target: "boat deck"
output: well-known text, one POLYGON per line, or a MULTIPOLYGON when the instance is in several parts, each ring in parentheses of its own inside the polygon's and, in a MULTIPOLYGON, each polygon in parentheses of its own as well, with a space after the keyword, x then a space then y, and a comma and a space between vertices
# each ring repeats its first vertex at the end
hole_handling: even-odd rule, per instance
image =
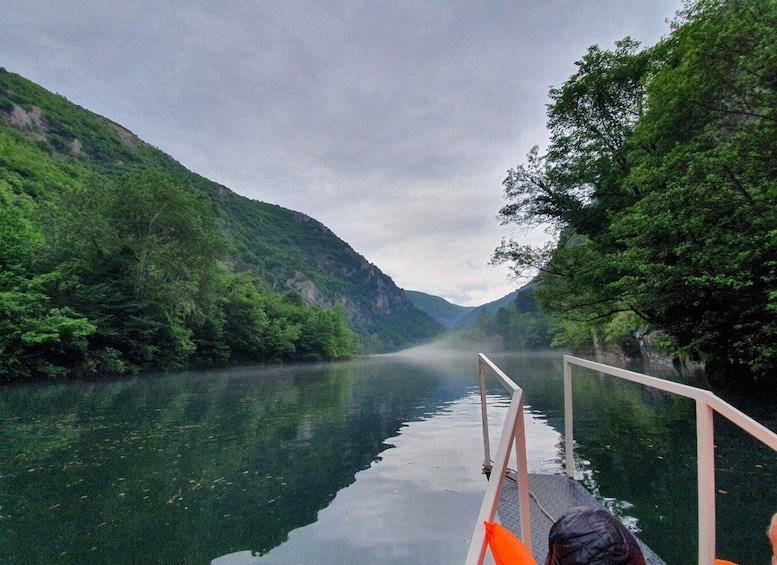
MULTIPOLYGON (((553 523, 569 509, 579 506, 588 506, 596 508, 605 507, 589 493, 577 482, 564 475, 530 474, 528 477, 529 483, 532 527, 532 545, 533 553, 538 565, 544 565, 548 550, 548 534, 553 523)), ((508 472, 501 494, 497 509, 500 523, 516 535, 520 536, 519 488, 513 472, 508 472)), ((667 565, 638 538, 637 539, 648 565, 667 565)))

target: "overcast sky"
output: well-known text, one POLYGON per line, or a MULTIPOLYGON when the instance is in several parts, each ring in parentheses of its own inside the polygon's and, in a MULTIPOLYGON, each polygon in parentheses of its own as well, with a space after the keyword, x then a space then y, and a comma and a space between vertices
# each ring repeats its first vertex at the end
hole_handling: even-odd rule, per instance
MULTIPOLYGON (((608 48, 628 34, 648 46, 670 31, 667 22, 681 6, 681 0, 549 0, 418 2, 331 2, 223 0, 12 0, 3 3, 0 19, 0 64, 92 111, 116 121, 198 173, 248 197, 298 210, 320 220, 403 288, 435 294, 461 305, 479 305, 501 297, 516 288, 505 267, 488 266, 490 255, 508 230, 494 219, 503 203, 501 183, 507 169, 521 163, 533 145, 546 145, 545 108, 549 86, 562 84, 575 70, 574 64, 593 43, 608 48)), ((542 231, 524 237, 543 240, 542 231)))

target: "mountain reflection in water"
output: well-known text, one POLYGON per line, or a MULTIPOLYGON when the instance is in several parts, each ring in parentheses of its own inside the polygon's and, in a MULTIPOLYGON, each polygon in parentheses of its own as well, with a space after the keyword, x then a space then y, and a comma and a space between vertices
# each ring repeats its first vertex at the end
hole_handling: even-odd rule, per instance
MULTIPOLYGON (((482 446, 479 395, 473 392, 466 397, 451 403, 442 411, 426 419, 409 423, 390 442, 393 447, 382 454, 381 460, 357 475, 355 483, 339 492, 332 504, 320 513, 317 522, 291 533, 289 541, 260 558, 247 551, 232 554, 213 561, 213 565, 268 565, 298 563, 442 564, 463 563, 486 486, 485 478, 480 472, 482 446)), ((561 472, 561 466, 557 446, 560 436, 539 417, 529 414, 527 418, 530 470, 538 472, 561 472)), ((495 396, 492 414, 497 425, 503 420, 509 401, 495 396)))
MULTIPOLYGON (((179 563, 227 565, 336 564, 438 564, 463 562, 487 481, 480 473, 482 454, 476 354, 382 355, 345 363, 232 369, 103 382, 7 387, 0 389, 0 553, 3 563, 179 563)), ((575 376, 575 453, 588 485, 669 564, 696 561, 696 498, 694 409, 691 403, 592 373, 575 376)), ((719 556, 741 563, 768 562, 769 550, 764 533, 769 516, 777 509, 777 457, 716 419, 719 556)), ((526 391, 529 471, 560 472, 559 432, 564 428, 561 354, 503 354, 491 358, 526 391)), ((509 401, 495 383, 490 390, 492 426, 499 427, 509 401)), ((767 425, 777 420, 767 398, 753 409, 767 425)))
POLYGON ((363 561, 368 554, 387 553, 379 562, 398 563, 423 540, 430 563, 453 561, 466 554, 467 542, 486 484, 480 472, 481 444, 474 353, 429 365, 391 356, 367 358, 347 363, 230 369, 105 382, 23 386, 0 388, 0 552, 5 563, 57 562, 62 563, 209 563, 218 557, 246 551, 276 559, 270 550, 307 552, 314 563, 363 561), (313 535, 311 543, 295 544, 295 539, 313 535), (320 520, 322 528, 303 528, 320 520))

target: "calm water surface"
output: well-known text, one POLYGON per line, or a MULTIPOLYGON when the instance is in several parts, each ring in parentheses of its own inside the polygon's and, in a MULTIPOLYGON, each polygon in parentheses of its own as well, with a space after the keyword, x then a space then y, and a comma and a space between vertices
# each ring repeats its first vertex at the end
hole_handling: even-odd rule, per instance
MULTIPOLYGON (((150 377, 95 384, 28 386, 0 389, 0 563, 188 563, 224 565, 322 564, 437 564, 463 562, 486 483, 480 472, 482 449, 475 354, 373 357, 340 364, 250 368, 150 377)), ((588 486, 670 563, 693 563, 696 545, 695 443, 693 405, 589 373, 575 378, 577 456, 588 486)), ((741 564, 769 562, 764 529, 777 503, 774 456, 727 427, 718 427, 719 554, 741 564)), ((527 391, 530 471, 561 472, 560 432, 563 428, 560 355, 501 355, 493 358, 527 391)), ((491 400, 497 425, 509 402, 495 387, 491 400)), ((775 419, 770 408, 756 408, 760 421, 775 419)))

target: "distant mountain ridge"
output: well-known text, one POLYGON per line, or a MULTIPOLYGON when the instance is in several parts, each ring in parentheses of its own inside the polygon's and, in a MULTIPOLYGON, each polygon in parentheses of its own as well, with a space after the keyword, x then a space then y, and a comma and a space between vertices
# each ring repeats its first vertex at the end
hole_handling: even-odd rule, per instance
POLYGON ((455 329, 473 326, 479 316, 483 313, 493 314, 501 308, 509 308, 522 293, 522 289, 518 289, 499 299, 477 307, 455 305, 440 297, 417 291, 405 290, 405 294, 415 306, 423 310, 439 323, 447 328, 455 329))
POLYGON ((496 312, 501 308, 508 308, 514 303, 516 299, 521 293, 523 289, 519 289, 508 294, 501 298, 475 308, 457 321, 455 328, 464 328, 472 326, 480 315, 483 313, 491 314, 496 312))
POLYGON ((443 328, 427 314, 415 306, 391 279, 318 221, 304 214, 275 205, 246 198, 187 169, 168 155, 146 143, 122 126, 80 107, 18 75, 0 68, 0 180, 39 205, 61 193, 80 189, 92 178, 113 180, 140 169, 156 169, 204 194, 222 213, 222 226, 230 242, 230 267, 237 272, 249 272, 278 292, 293 289, 299 292, 308 304, 327 307, 341 304, 346 310, 349 324, 360 336, 367 351, 385 351, 398 349, 438 335, 443 328))
POLYGON ((443 298, 418 291, 408 290, 404 290, 405 294, 414 305, 424 311, 439 323, 447 328, 452 328, 465 316, 477 307, 462 306, 451 303, 443 298))
POLYGON ((499 299, 477 307, 462 307, 454 305, 440 298, 411 291, 409 295, 416 305, 426 309, 430 315, 448 327, 451 343, 457 346, 464 344, 471 345, 476 344, 497 350, 516 351, 535 351, 553 348, 552 319, 542 311, 535 296, 538 282, 534 279, 516 290, 499 299))

